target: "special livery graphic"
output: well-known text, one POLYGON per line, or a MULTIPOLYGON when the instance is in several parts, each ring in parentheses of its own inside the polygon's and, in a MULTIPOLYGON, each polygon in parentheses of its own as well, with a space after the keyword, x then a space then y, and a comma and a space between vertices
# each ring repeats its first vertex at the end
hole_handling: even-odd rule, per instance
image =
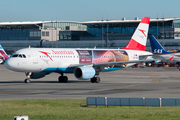
POLYGON ((93 58, 93 63, 98 63, 107 62, 111 62, 124 61, 128 61, 129 59, 127 52, 126 52, 122 50, 110 50, 106 51, 102 50, 103 51, 93 51, 93 56, 94 60, 93 58))
POLYGON ((90 50, 76 50, 79 56, 79 62, 80 64, 87 63, 92 63, 92 51, 90 50))
MULTIPOLYGON (((79 58, 79 64, 97 63, 110 62, 127 61, 129 60, 129 58, 127 52, 123 50, 83 50, 67 51, 56 51, 52 50, 51 52, 39 51, 39 52, 43 54, 47 57, 52 61, 53 61, 53 55, 58 55, 63 57, 64 56, 66 57, 71 56, 75 56, 77 54, 79 58)), ((41 58, 43 58, 42 55, 41 58)))

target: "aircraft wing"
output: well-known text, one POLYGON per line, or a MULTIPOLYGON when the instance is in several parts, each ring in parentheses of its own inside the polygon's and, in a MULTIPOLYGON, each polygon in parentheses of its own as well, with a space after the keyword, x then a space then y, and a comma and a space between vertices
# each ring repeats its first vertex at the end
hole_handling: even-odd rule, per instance
POLYGON ((152 57, 156 56, 167 55, 171 55, 175 53, 167 53, 165 54, 157 54, 145 55, 139 55, 139 57, 145 57, 152 56, 152 57))
POLYGON ((122 66, 129 63, 138 63, 151 62, 156 60, 134 60, 132 61, 125 61, 111 62, 96 63, 84 64, 72 64, 68 67, 70 68, 74 68, 84 66, 90 66, 95 67, 102 66, 106 67, 114 65, 117 65, 122 66))

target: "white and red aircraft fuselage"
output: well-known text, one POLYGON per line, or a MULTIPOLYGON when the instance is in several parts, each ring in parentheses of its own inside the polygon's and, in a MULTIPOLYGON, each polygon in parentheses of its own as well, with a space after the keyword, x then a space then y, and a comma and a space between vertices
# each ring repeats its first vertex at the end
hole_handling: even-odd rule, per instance
POLYGON ((9 69, 16 71, 25 72, 27 77, 25 80, 26 83, 30 82, 30 79, 36 79, 41 78, 48 74, 53 72, 60 73, 59 82, 68 82, 67 76, 62 75, 65 73, 74 73, 76 78, 82 80, 86 80, 91 79, 92 84, 94 82, 99 83, 100 79, 97 75, 102 71, 110 71, 119 69, 131 66, 137 63, 146 62, 150 61, 146 59, 147 57, 142 60, 139 59, 140 56, 153 54, 145 51, 146 44, 150 18, 145 16, 141 21, 138 27, 132 37, 130 41, 126 47, 122 49, 74 49, 52 48, 27 48, 16 51, 5 63, 5 66, 9 69))

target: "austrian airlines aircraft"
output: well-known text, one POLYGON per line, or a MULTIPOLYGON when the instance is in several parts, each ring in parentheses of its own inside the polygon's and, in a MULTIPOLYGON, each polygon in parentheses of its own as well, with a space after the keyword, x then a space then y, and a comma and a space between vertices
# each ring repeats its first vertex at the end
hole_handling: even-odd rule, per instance
POLYGON ((7 54, 6 53, 1 45, 0 46, 0 64, 2 64, 11 56, 7 54))
POLYGON ((110 71, 119 69, 131 66, 137 63, 149 62, 151 60, 146 60, 147 57, 142 60, 141 61, 138 56, 149 55, 153 54, 145 51, 147 36, 149 25, 150 17, 144 17, 141 21, 131 39, 126 47, 122 49, 75 49, 53 48, 29 48, 21 49, 15 52, 5 63, 5 65, 8 69, 16 71, 25 72, 27 79, 25 79, 25 83, 29 83, 31 79, 36 79, 41 78, 53 72, 60 73, 59 82, 67 82, 68 80, 67 76, 64 76, 64 73, 74 73, 75 77, 80 80, 86 80, 91 79, 92 84, 93 82, 99 83, 100 79, 98 76, 100 71, 110 71))

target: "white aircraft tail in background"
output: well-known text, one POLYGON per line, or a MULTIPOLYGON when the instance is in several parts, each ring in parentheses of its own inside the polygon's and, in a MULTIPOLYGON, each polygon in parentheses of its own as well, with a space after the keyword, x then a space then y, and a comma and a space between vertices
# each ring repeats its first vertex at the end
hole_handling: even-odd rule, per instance
POLYGON ((41 78, 53 72, 59 73, 62 75, 57 79, 61 82, 67 82, 68 80, 67 76, 64 76, 64 73, 73 73, 76 78, 80 80, 86 80, 90 79, 92 83, 97 82, 95 83, 100 83, 100 77, 98 77, 99 73, 105 71, 109 71, 116 70, 131 66, 137 63, 149 62, 153 60, 146 60, 147 57, 140 60, 139 57, 145 55, 151 55, 152 53, 145 51, 146 44, 149 25, 150 17, 144 17, 141 21, 131 39, 126 47, 122 49, 84 49, 76 49, 54 48, 29 48, 21 49, 15 52, 10 59, 5 62, 5 65, 8 69, 16 71, 25 72, 27 77, 25 80, 26 83, 30 82, 30 79, 36 79, 41 78))

